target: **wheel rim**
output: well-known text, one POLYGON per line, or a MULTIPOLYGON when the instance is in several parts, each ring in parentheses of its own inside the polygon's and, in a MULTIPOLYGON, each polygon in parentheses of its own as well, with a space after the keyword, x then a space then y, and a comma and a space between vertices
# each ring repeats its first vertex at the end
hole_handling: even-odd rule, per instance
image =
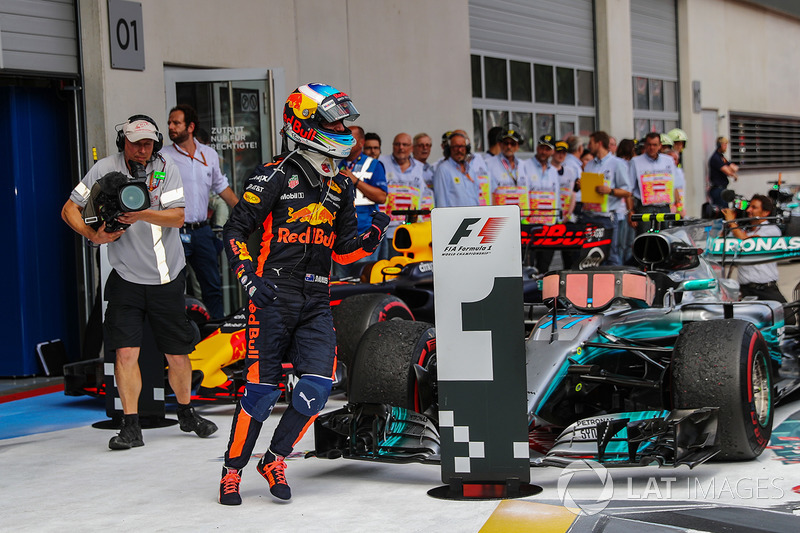
MULTIPOLYGON (((434 353, 419 363, 424 369, 430 373, 432 390, 431 391, 433 402, 428 408, 432 408, 438 413, 438 386, 437 363, 437 357, 435 351, 434 353)), ((421 412, 423 411, 420 400, 420 383, 416 382, 414 384, 414 407, 417 412, 421 412)))
POLYGON ((771 391, 768 372, 765 359, 760 352, 754 359, 752 364, 751 383, 753 394, 753 401, 756 418, 760 426, 764 426, 768 422, 770 414, 770 407, 771 391))

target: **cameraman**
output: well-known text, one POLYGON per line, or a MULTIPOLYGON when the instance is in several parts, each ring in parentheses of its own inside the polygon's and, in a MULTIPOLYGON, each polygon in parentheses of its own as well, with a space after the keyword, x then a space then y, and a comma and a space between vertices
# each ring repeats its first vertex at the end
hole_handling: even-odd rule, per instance
POLYGON ((196 414, 190 404, 191 366, 187 354, 193 351, 198 336, 185 312, 184 294, 185 284, 185 260, 178 229, 184 224, 184 199, 181 178, 175 165, 159 153, 163 139, 152 119, 143 115, 133 115, 118 132, 117 145, 120 152, 97 162, 75 188, 62 209, 62 218, 75 231, 97 245, 108 243, 108 259, 114 269, 108 277, 104 292, 108 304, 105 317, 105 344, 116 352, 115 377, 124 415, 120 433, 108 442, 111 449, 127 449, 144 445, 138 417, 138 400, 142 385, 138 362, 144 319, 149 317, 158 349, 165 353, 169 365, 168 380, 178 400, 178 415, 181 431, 194 431, 199 437, 207 437, 217 430, 216 425, 196 414), (105 220, 96 230, 83 221, 82 212, 91 198, 91 189, 99 179, 116 171, 131 179, 144 178, 150 197, 150 208, 141 211, 121 213, 116 219, 119 223, 130 224, 129 228, 107 233, 105 220))
POLYGON ((725 156, 728 146, 729 140, 725 137, 721 136, 716 139, 716 149, 709 160, 709 183, 710 183, 709 196, 712 204, 722 208, 727 208, 727 203, 722 197, 722 192, 727 189, 729 182, 729 178, 733 178, 735 182, 738 178, 738 165, 730 162, 725 156))
MULTIPOLYGON (((762 264, 748 265, 738 265, 737 269, 741 297, 754 296, 759 300, 771 300, 786 303, 786 300, 776 284, 779 277, 776 261, 762 264)), ((750 226, 745 230, 736 222, 736 210, 725 207, 722 211, 723 216, 730 230, 730 235, 741 240, 757 237, 781 237, 781 232, 777 225, 767 220, 754 220, 750 222, 750 226)), ((767 196, 756 194, 751 199, 746 209, 747 218, 757 218, 774 216, 775 209, 772 200, 767 196)))

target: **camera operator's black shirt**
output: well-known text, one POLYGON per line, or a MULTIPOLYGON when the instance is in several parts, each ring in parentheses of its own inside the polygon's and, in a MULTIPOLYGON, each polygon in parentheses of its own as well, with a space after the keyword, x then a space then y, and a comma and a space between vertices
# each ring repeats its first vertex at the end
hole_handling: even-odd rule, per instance
POLYGON ((728 188, 729 180, 728 176, 722 172, 721 167, 731 164, 724 155, 716 150, 709 160, 709 181, 712 187, 728 188))

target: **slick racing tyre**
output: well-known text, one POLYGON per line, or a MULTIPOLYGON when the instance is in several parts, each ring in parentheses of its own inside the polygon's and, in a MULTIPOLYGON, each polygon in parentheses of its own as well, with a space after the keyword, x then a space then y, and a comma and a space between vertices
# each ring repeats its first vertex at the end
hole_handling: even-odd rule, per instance
POLYGON ((392 320, 414 320, 413 313, 401 299, 384 293, 370 293, 357 295, 346 298, 337 306, 332 307, 332 313, 337 339, 337 359, 350 369, 360 340, 369 327, 378 322, 392 320))
POLYGON ((185 305, 187 316, 199 326, 207 322, 212 318, 204 303, 197 299, 189 296, 185 296, 185 305))
POLYGON ((435 330, 432 324, 421 322, 391 321, 376 324, 368 329, 359 345, 350 376, 350 390, 348 399, 352 403, 372 403, 385 404, 423 412, 436 404, 436 355, 435 330))
POLYGON ((773 398, 768 347, 761 334, 753 324, 744 320, 731 319, 688 323, 683 327, 675 346, 671 368, 673 409, 688 408, 719 407, 718 442, 722 449, 715 459, 728 461, 752 459, 759 456, 770 440, 773 420, 773 398))

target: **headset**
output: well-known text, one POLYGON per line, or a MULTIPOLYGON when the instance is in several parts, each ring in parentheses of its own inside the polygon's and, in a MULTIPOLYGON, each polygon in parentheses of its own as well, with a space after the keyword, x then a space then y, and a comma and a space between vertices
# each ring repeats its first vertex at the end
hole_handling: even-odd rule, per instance
POLYGON ((466 155, 469 155, 471 152, 471 146, 470 139, 465 135, 459 132, 446 132, 443 136, 443 155, 445 159, 449 158, 451 154, 450 146, 452 137, 456 136, 461 137, 465 139, 466 147, 466 155))
POLYGON ((149 116, 141 114, 135 114, 128 118, 127 122, 122 125, 117 131, 116 146, 121 153, 124 149, 125 143, 125 137, 124 130, 126 125, 137 120, 144 120, 150 123, 155 127, 158 140, 154 142, 153 150, 153 154, 159 153, 163 146, 163 136, 160 132, 156 122, 149 116))

